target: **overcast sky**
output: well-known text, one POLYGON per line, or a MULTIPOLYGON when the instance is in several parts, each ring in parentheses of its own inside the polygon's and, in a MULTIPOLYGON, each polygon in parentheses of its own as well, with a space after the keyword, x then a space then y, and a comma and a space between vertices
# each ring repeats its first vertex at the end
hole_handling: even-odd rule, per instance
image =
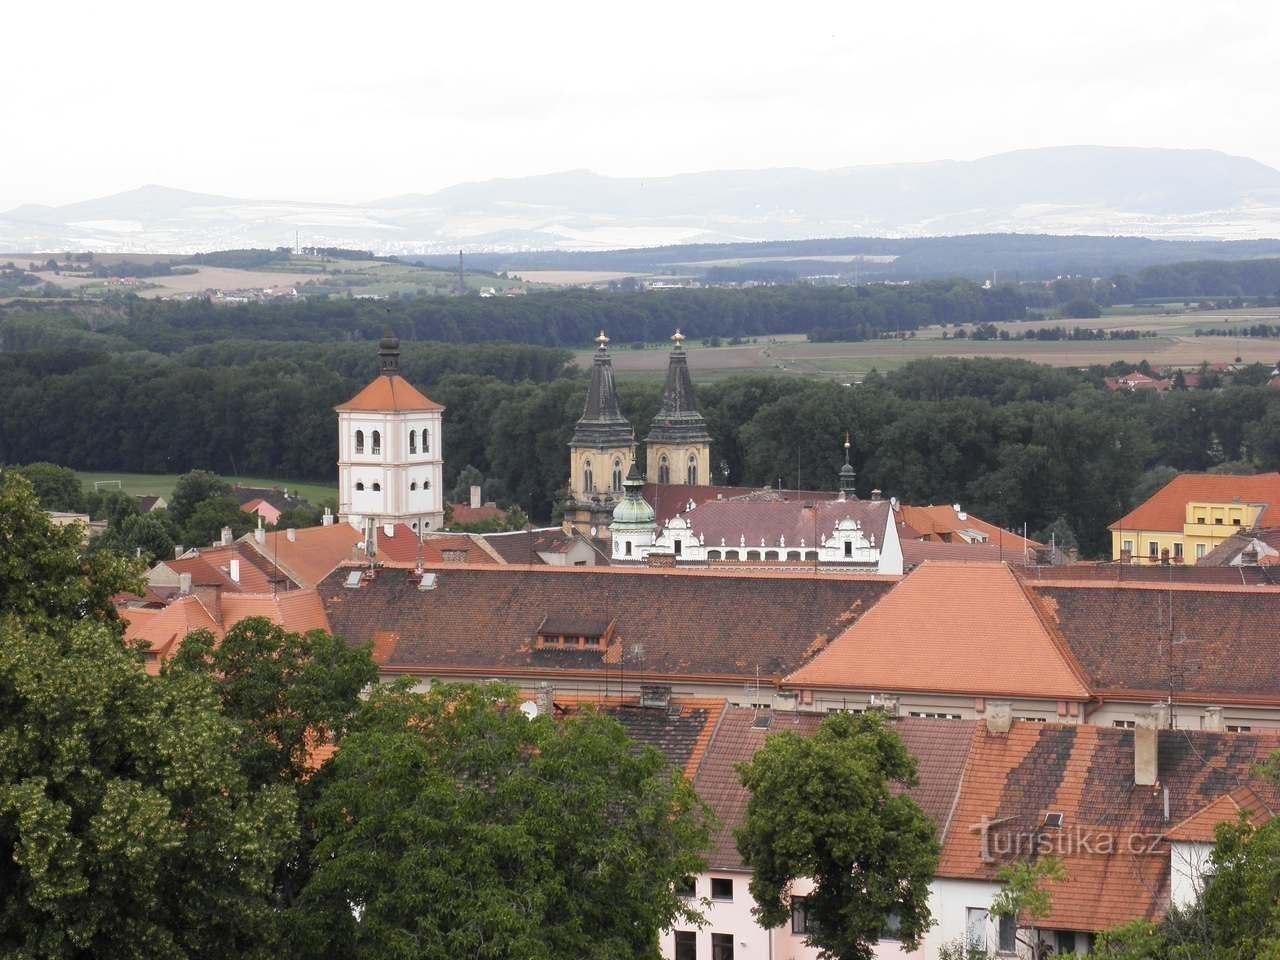
POLYGON ((457 182, 585 168, 612 175, 657 175, 709 169, 784 166, 827 168, 866 163, 974 158, 1011 149, 1078 143, 1220 149, 1280 167, 1280 4, 1272 2, 993 2, 681 3, 440 2, 388 3, 126 3, 18 3, 5 6, 0 81, 6 104, 0 168, 0 211, 23 202, 66 203, 152 183, 241 197, 352 201, 437 189, 457 182))

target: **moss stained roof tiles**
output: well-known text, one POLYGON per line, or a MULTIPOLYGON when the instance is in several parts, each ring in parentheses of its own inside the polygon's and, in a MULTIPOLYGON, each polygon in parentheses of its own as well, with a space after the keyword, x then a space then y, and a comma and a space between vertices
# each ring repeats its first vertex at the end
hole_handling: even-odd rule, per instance
POLYGON ((626 671, 656 677, 732 679, 783 676, 866 612, 893 584, 894 578, 875 576, 602 568, 440 566, 428 570, 436 575, 432 589, 422 589, 412 571, 381 569, 355 589, 344 587, 347 571, 339 568, 322 583, 319 591, 335 631, 355 644, 372 643, 376 632, 395 636, 394 644, 384 640, 383 669, 390 672, 512 675, 620 672, 624 653, 626 671), (603 617, 614 623, 607 650, 539 649, 534 640, 548 616, 558 621, 593 622, 603 617))

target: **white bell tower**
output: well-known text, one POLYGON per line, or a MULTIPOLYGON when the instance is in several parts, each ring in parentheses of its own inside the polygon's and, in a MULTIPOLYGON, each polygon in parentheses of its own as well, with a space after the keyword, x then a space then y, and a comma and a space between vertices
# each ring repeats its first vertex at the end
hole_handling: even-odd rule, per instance
POLYGON ((348 402, 337 406, 339 435, 338 457, 340 518, 363 530, 370 521, 376 524, 405 523, 420 535, 443 527, 444 517, 442 414, 445 408, 426 397, 399 375, 399 340, 387 335, 379 344, 380 375, 348 402))

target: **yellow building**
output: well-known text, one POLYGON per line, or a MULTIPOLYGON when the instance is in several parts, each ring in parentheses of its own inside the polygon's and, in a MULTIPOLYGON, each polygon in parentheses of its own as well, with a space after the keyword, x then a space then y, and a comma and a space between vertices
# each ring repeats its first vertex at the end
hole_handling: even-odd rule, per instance
POLYGON ((1275 505, 1280 505, 1280 472, 1255 475, 1180 474, 1146 501, 1109 527, 1112 533, 1112 559, 1144 564, 1175 563, 1194 563, 1238 531, 1280 525, 1275 505))
POLYGON ((682 345, 685 338, 678 329, 671 339, 675 343, 670 356, 662 403, 652 422, 650 431, 645 440, 647 469, 646 478, 649 482, 703 486, 711 484, 710 439, 703 416, 698 412, 685 352, 682 345))

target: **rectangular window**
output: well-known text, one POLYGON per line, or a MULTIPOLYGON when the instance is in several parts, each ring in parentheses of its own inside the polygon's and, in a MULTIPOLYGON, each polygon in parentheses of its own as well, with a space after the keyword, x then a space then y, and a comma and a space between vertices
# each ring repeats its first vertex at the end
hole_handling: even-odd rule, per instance
POLYGON ((734 960, 734 939, 732 934, 711 933, 711 960, 734 960))
POLYGON ((1204 557, 1206 553, 1206 544, 1201 543, 1196 545, 1195 551, 1196 559, 1200 559, 1204 557))
POLYGON ((1133 551, 1133 540, 1124 540, 1122 543, 1122 552, 1132 555, 1133 551))
POLYGON ((927 712, 913 711, 908 714, 914 718, 940 719, 951 720, 959 720, 963 719, 961 715, 947 712, 927 712))
POLYGON ((673 550, 674 548, 674 554, 678 556, 682 554, 682 541, 678 540, 675 540, 673 550))
POLYGON ((676 930, 674 934, 674 960, 697 960, 696 931, 682 931, 676 930))
POLYGON ((1175 542, 1174 547, 1174 559, 1182 559, 1184 554, 1183 542, 1175 542))
POLYGON ((986 950, 988 943, 987 935, 988 919, 988 911, 984 908, 966 908, 966 940, 971 947, 980 950, 986 950))
POLYGON ((1017 952, 1016 924, 1014 918, 1010 916, 1000 916, 998 920, 998 950, 1003 953, 1013 953, 1017 952))
POLYGON ((1059 931, 1057 935, 1057 951, 1059 955, 1066 954, 1074 954, 1076 951, 1076 936, 1075 932, 1069 931, 1059 931))
POLYGON ((690 876, 685 878, 677 884, 676 891, 679 896, 687 898, 694 898, 696 895, 696 881, 694 877, 690 876))
POLYGON ((1241 519, 1239 518, 1233 518, 1232 523, 1232 524, 1237 526, 1241 525, 1241 519))
POLYGON ((844 557, 852 557, 852 541, 845 541, 844 546, 844 557))
POLYGON ((792 896, 791 901, 791 933, 796 934, 807 934, 811 932, 809 919, 806 907, 806 898, 792 896))
POLYGON ((713 900, 733 901, 733 882, 732 878, 721 878, 713 877, 711 880, 711 896, 713 900))
POLYGON ((1148 546, 1148 555, 1150 559, 1158 559, 1159 555, 1159 545, 1157 541, 1149 541, 1148 546))
POLYGON ((1197 516, 1195 522, 1202 525, 1206 523, 1205 516, 1197 516))
POLYGON ((1227 724, 1226 727, 1227 732, 1239 733, 1246 732, 1251 732, 1251 725, 1233 724, 1227 724))
POLYGON ((1136 724, 1135 720, 1128 720, 1118 719, 1113 721, 1113 727, 1126 729, 1135 728, 1136 724))
POLYGON ((1224 520, 1220 517, 1216 517, 1214 520, 1214 525, 1222 525, 1224 520))

